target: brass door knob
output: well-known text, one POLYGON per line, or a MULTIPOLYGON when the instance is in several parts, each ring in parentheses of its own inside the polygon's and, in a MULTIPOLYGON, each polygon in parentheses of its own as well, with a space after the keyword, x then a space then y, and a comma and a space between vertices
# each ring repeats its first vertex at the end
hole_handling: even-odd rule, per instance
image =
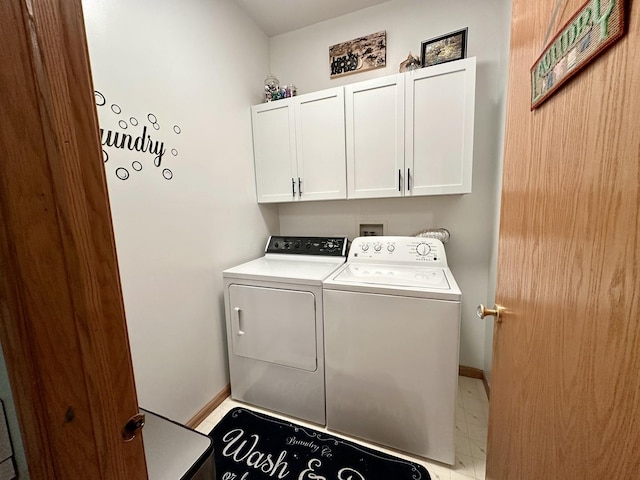
POLYGON ((494 309, 490 309, 486 308, 483 304, 480 304, 477 309, 477 315, 481 320, 488 316, 494 316, 497 323, 502 321, 501 315, 504 310, 504 308, 498 305, 494 305, 494 309))

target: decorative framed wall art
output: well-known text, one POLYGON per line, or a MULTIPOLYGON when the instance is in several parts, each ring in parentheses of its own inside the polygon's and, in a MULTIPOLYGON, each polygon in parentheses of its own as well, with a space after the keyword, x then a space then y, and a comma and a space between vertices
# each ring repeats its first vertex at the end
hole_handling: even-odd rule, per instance
POLYGON ((349 74, 362 72, 386 66, 386 31, 382 31, 376 33, 361 37, 334 45, 329 48, 330 78, 335 78, 349 74))
POLYGON ((422 67, 425 67, 456 60, 466 58, 467 35, 468 27, 460 30, 427 40, 423 41, 421 45, 421 57, 422 67))

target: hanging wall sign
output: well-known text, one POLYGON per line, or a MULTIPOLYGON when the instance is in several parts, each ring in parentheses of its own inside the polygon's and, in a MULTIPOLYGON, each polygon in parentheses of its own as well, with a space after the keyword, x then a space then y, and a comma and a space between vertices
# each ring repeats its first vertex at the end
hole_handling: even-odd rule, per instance
POLYGON ((542 54, 532 67, 531 72, 532 99, 531 106, 532 110, 538 107, 562 85, 590 63, 593 59, 625 34, 625 0, 589 0, 570 20, 547 46, 542 54))

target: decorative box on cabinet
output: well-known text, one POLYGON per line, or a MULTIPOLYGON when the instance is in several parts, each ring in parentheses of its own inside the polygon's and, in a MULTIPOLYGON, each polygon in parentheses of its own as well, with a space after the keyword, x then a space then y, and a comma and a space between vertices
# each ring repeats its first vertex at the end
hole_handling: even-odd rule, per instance
POLYGON ((345 87, 348 198, 367 198, 470 193, 473 155, 473 141, 475 94, 475 57, 404 73, 353 84, 345 87))
POLYGON ((344 92, 342 87, 331 89, 267 103, 252 107, 252 117, 257 196, 259 203, 338 199, 346 198, 345 136, 344 121, 344 92))

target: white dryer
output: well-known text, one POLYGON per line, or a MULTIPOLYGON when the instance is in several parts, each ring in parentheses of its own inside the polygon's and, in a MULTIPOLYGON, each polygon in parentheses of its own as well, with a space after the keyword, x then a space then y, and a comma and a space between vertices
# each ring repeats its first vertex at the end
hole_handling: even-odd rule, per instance
POLYGON ((223 272, 227 335, 232 399, 244 402, 319 424, 325 425, 324 341, 323 330, 323 298, 322 281, 345 263, 348 243, 347 237, 293 237, 271 236, 268 241, 264 256, 223 272))
POLYGON ((325 362, 328 428, 407 452, 449 464, 455 464, 455 412, 457 389, 461 291, 448 267, 444 247, 440 240, 411 237, 360 237, 353 240, 347 263, 324 281, 325 362))

